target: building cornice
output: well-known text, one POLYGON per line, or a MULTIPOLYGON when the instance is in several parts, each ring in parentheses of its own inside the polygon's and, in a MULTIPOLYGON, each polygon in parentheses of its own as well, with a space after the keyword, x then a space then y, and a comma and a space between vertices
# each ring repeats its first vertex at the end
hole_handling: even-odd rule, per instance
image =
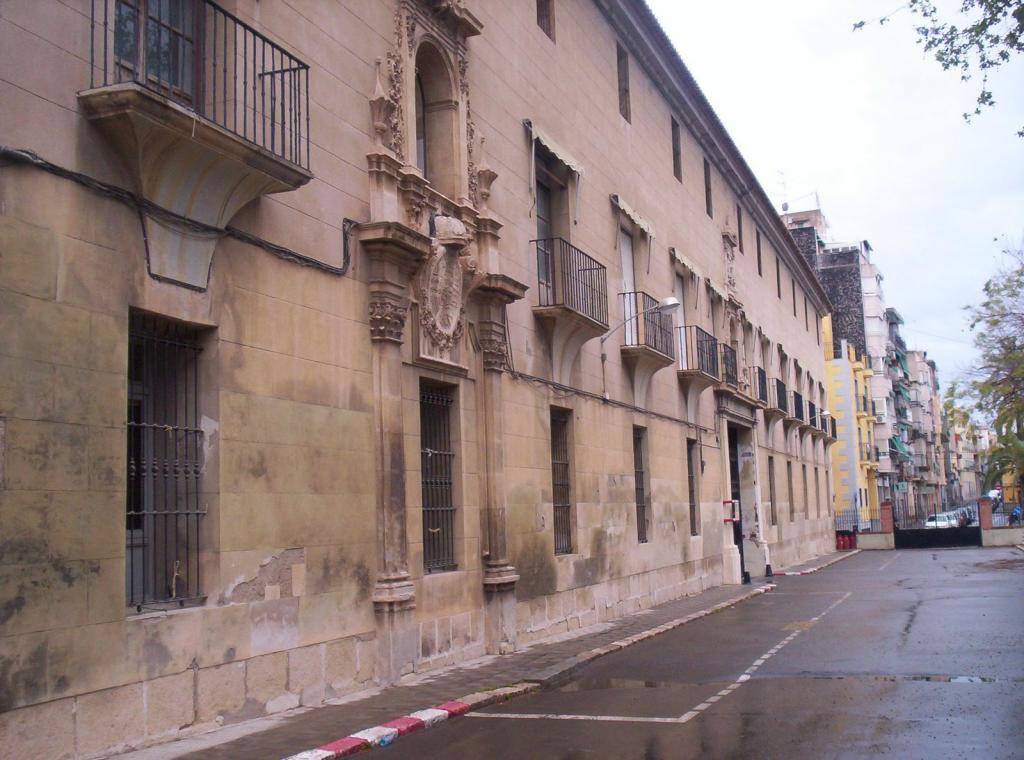
POLYGON ((801 255, 792 237, 767 195, 658 21, 644 0, 594 0, 622 41, 644 69, 670 106, 701 146, 710 162, 714 165, 781 256, 821 316, 831 311, 831 303, 815 274, 801 255))

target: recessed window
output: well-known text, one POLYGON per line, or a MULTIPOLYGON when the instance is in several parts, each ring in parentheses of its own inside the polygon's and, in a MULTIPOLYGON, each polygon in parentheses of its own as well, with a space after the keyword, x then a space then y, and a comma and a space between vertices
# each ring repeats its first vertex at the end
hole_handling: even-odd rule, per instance
POLYGON ((709 161, 705 158, 703 162, 705 198, 706 204, 706 212, 709 217, 713 218, 712 188, 711 179, 711 167, 709 161))
POLYGON ((570 435, 571 412, 560 409, 551 409, 551 453, 554 536, 554 548, 556 554, 567 554, 573 551, 572 533, 571 470, 570 435))
POLYGON ((798 316, 797 315, 797 305, 796 292, 795 277, 791 277, 792 299, 792 312, 794 317, 798 316))
POLYGON ((671 133, 673 161, 673 172, 676 179, 682 182, 681 137, 679 123, 673 118, 671 118, 671 133))
POLYGON ((631 121, 630 102, 629 67, 628 53, 618 42, 616 46, 617 58, 617 69, 618 89, 619 107, 620 113, 627 122, 631 121))
POLYGON ((148 604, 181 604, 199 598, 199 536, 203 511, 200 492, 204 445, 200 427, 199 332, 189 325, 153 315, 132 313, 129 320, 126 504, 126 593, 128 605, 139 611, 148 604))
POLYGON ((782 280, 781 275, 781 266, 780 261, 778 257, 776 257, 776 273, 777 295, 778 299, 781 300, 781 284, 782 280))
POLYGON ((789 502, 789 514, 790 522, 795 522, 795 495, 793 481, 792 462, 787 461, 786 465, 787 487, 789 502))
POLYGON ((805 329, 809 331, 809 323, 808 302, 805 294, 803 301, 804 314, 805 322, 805 329))
POLYGON ((554 41, 555 37, 554 0, 537 0, 536 5, 537 24, 544 32, 549 37, 554 41))
POLYGON ((741 206, 737 203, 736 209, 737 229, 738 247, 740 252, 744 254, 743 225, 743 215, 741 206))
POLYGON ((688 439, 686 447, 687 463, 687 484, 690 509, 690 536, 697 536, 700 532, 700 500, 699 487, 700 465, 700 449, 697 441, 688 439))
POLYGON ((757 267, 758 275, 763 277, 762 258, 762 251, 761 234, 759 230, 755 230, 757 267))
POLYGON ((637 528, 638 543, 648 543, 649 496, 648 491, 648 473, 646 464, 647 446, 647 430, 642 427, 633 427, 633 445, 637 528))
POLYGON ((770 525, 778 525, 776 497, 775 462, 774 456, 768 455, 768 474, 770 517, 770 525))
POLYGON ((455 151, 456 107, 445 57, 440 50, 431 44, 425 43, 420 45, 416 55, 415 99, 416 153, 417 167, 437 191, 449 198, 455 198, 459 182, 458 159, 455 151))
POLYGON ((452 416, 454 401, 454 389, 449 386, 423 385, 420 389, 420 420, 423 542, 424 567, 427 573, 455 569, 455 526, 454 469, 455 455, 452 432, 452 416))

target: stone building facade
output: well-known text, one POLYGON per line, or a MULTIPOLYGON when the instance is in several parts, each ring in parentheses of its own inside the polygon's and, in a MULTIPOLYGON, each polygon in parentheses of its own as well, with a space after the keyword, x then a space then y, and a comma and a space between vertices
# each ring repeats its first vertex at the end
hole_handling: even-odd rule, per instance
POLYGON ((5 3, 0 21, 5 84, 0 93, 0 525, 0 733, 15 756, 88 757, 338 696, 409 674, 516 647, 822 553, 833 536, 821 320, 829 300, 736 147, 646 6, 640 0, 304 2, 257 0, 64 3, 5 3))

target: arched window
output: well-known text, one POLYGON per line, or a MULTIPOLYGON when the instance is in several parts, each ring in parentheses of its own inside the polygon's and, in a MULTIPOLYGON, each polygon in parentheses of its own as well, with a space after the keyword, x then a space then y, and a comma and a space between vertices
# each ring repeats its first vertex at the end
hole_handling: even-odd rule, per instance
POLYGON ((432 44, 425 42, 418 49, 416 57, 415 125, 416 135, 416 162, 425 177, 439 192, 452 199, 458 197, 459 159, 456 124, 457 118, 457 103, 454 97, 451 71, 443 54, 432 44))
POLYGON ((415 83, 416 135, 416 165, 426 178, 427 175, 427 163, 425 103, 422 78, 417 72, 415 83))

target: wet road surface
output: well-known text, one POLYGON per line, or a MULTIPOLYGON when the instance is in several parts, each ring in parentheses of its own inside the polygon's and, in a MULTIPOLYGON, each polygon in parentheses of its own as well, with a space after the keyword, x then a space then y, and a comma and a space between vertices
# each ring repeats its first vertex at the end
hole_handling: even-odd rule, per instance
POLYGON ((563 685, 477 712, 425 732, 410 735, 373 754, 387 758, 674 758, 697 757, 762 758, 855 758, 878 755, 905 758, 1024 758, 1024 554, 1012 549, 950 549, 861 553, 811 576, 780 577, 775 591, 598 660, 563 685))

